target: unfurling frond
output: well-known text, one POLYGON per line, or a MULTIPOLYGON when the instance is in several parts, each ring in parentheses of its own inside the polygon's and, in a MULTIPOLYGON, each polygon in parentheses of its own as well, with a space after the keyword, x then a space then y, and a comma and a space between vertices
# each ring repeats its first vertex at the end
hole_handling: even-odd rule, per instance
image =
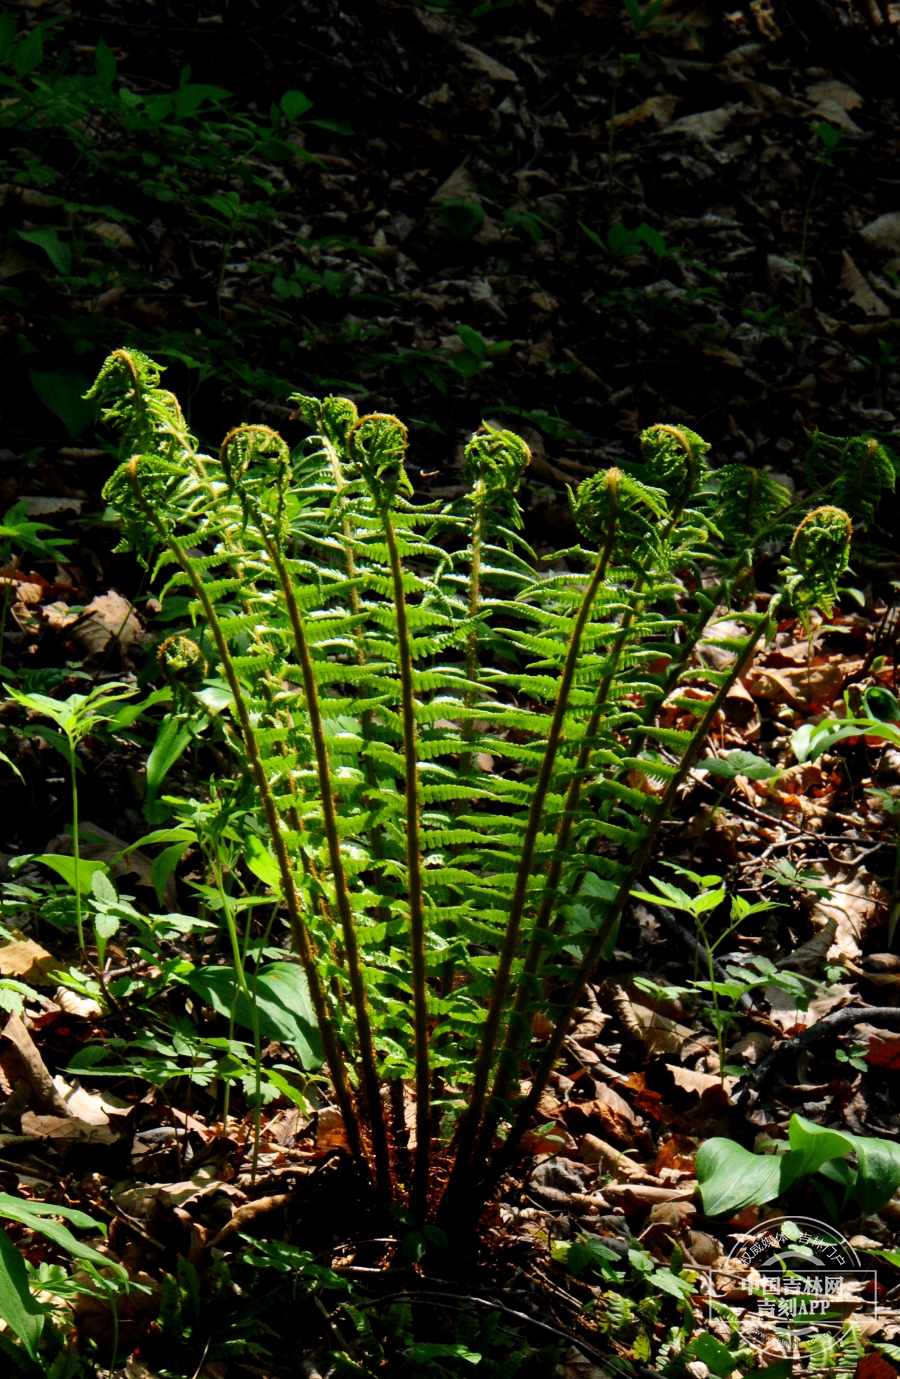
POLYGON ((688 428, 665 424, 657 424, 643 431, 641 438, 641 448, 647 482, 663 490, 673 501, 684 503, 699 487, 708 470, 704 457, 711 447, 703 438, 688 428))
POLYGON ((531 452, 526 443, 513 432, 494 428, 485 423, 474 434, 466 447, 463 475, 466 480, 473 484, 480 480, 489 494, 493 495, 500 492, 515 493, 525 469, 531 460, 531 452))
POLYGON ((827 490, 829 498, 865 524, 870 522, 884 493, 894 491, 897 476, 900 471, 900 456, 868 432, 853 438, 832 437, 817 431, 812 436, 807 458, 807 474, 815 488, 827 490))
POLYGON ((412 493, 412 488, 404 468, 408 434, 406 426, 392 415, 373 413, 360 418, 349 430, 347 440, 350 457, 359 470, 372 497, 379 509, 387 509, 392 505, 400 488, 412 493))
POLYGON ((160 536, 171 534, 183 516, 186 498, 191 488, 190 471, 184 463, 175 463, 155 454, 141 454, 133 456, 115 471, 104 486, 103 497, 119 515, 121 538, 116 551, 134 551, 145 564, 148 552, 159 548, 160 536))
POLYGON ((791 503, 791 493, 763 470, 743 465, 729 465, 716 472, 715 477, 718 481, 715 521, 727 545, 737 547, 755 543, 763 532, 769 537, 781 535, 776 517, 791 503))
POLYGON ((659 489, 650 488, 616 467, 583 480, 571 499, 576 524, 585 538, 600 543, 604 541, 610 518, 614 516, 616 523, 616 543, 614 561, 632 570, 643 571, 652 561, 659 548, 667 511, 665 496, 659 489))
POLYGON ((199 689, 208 672, 208 664, 198 644, 184 635, 174 635, 163 641, 158 650, 158 663, 163 677, 172 687, 187 691, 199 689))
POLYGON ((805 621, 811 609, 816 607, 826 617, 830 616, 838 591, 838 581, 848 567, 852 527, 848 514, 835 506, 823 506, 809 513, 796 529, 790 549, 790 562, 786 569, 786 593, 805 621))
POLYGON ((294 394, 290 400, 296 404, 297 411, 310 429, 319 432, 334 446, 340 449, 346 448, 348 432, 359 420, 358 412, 355 404, 352 400, 334 396, 330 396, 320 399, 308 395, 294 394))
POLYGON ((188 430, 177 397, 158 386, 163 368, 140 351, 120 349, 113 352, 104 363, 96 380, 84 397, 100 402, 102 419, 120 432, 121 453, 129 456, 137 452, 161 452, 175 459, 179 450, 192 450, 197 447, 188 430))

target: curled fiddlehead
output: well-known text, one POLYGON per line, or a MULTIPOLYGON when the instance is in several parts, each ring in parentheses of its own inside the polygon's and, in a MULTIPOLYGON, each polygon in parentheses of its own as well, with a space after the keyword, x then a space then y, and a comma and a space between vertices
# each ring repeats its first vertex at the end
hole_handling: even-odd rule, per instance
POLYGON ((791 544, 789 562, 785 570, 785 593, 805 623, 814 607, 826 617, 830 616, 838 591, 838 581, 848 566, 853 524, 846 512, 834 506, 824 506, 811 511, 797 527, 791 544))
POLYGON ((884 493, 894 491, 897 476, 900 471, 900 456, 870 433, 850 438, 832 437, 817 431, 812 436, 807 458, 807 473, 811 483, 820 489, 826 489, 832 501, 868 526, 884 493))
POLYGON ((158 549, 161 537, 165 541, 182 521, 186 499, 194 485, 192 473, 186 464, 167 460, 157 454, 135 454, 116 469, 103 488, 103 497, 119 517, 121 538, 114 551, 136 553, 141 563, 146 565, 150 553, 158 549), (154 512, 154 522, 148 522, 148 509, 154 512))
POLYGON ((658 424, 644 430, 641 436, 643 472, 650 484, 662 490, 674 502, 684 504, 701 483, 707 472, 705 457, 711 446, 691 429, 667 424, 658 424))
POLYGON ((351 460, 357 466, 368 489, 379 510, 386 511, 392 506, 399 490, 412 494, 412 487, 404 468, 404 464, 408 439, 408 431, 405 425, 392 415, 373 413, 360 418, 347 432, 347 444, 351 460))
POLYGON ((138 452, 159 452, 174 458, 180 450, 194 451, 197 445, 189 432, 178 401, 174 394, 158 387, 163 367, 139 351, 120 349, 113 352, 104 363, 97 378, 84 397, 100 402, 102 419, 120 431, 122 450, 128 455, 138 452))
POLYGON ((339 451, 346 450, 348 433, 359 421, 358 410, 352 400, 331 395, 321 399, 309 395, 295 394, 290 399, 296 406, 296 411, 311 430, 317 432, 339 451))
POLYGON ((791 495, 787 489, 764 471, 750 466, 728 465, 717 471, 714 478, 718 481, 714 519, 728 547, 736 547, 754 544, 765 528, 770 538, 782 534, 776 518, 791 504, 791 495))
POLYGON ((466 447, 463 477, 474 486, 469 498, 476 502, 480 493, 517 526, 521 526, 522 520, 515 498, 522 476, 531 459, 530 449, 518 435, 510 431, 497 429, 484 422, 474 434, 466 447))
POLYGON ((280 539, 284 536, 285 502, 291 479, 290 450, 279 434, 267 426, 255 424, 241 426, 228 433, 221 446, 219 458, 229 490, 240 502, 246 522, 252 505, 257 514, 274 519, 280 539))
POLYGON ((157 655, 159 667, 163 677, 170 686, 187 692, 199 689, 208 672, 208 663, 198 644, 188 637, 178 634, 165 639, 160 646, 157 655))
POLYGON ((581 534, 591 542, 602 542, 608 537, 610 512, 616 511, 614 562, 639 573, 648 567, 659 552, 662 526, 668 513, 665 494, 659 489, 649 487, 618 468, 612 468, 582 481, 574 493, 570 489, 570 500, 575 520, 581 534))

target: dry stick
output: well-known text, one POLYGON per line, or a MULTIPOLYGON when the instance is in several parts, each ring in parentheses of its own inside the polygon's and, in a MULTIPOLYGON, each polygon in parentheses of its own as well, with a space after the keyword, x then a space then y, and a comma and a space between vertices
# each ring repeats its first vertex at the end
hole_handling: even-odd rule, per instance
POLYGON ((360 1046, 360 1055, 367 1107, 370 1121, 378 1187, 386 1197, 390 1197, 390 1160, 369 1010, 349 892, 341 852, 336 808, 313 663, 292 581, 281 551, 260 523, 260 530, 284 594, 303 680, 320 791, 322 811, 337 906, 341 927, 360 1046))
POLYGON ((390 563, 396 613, 404 744, 407 865, 409 900, 416 1084, 416 1147, 414 1161, 411 1209, 418 1220, 423 1220, 427 1209, 431 1127, 430 1099, 429 1039, 427 1021, 427 977, 423 889, 419 820, 417 742, 411 649, 401 560, 390 512, 384 508, 380 514, 390 563))
POLYGON ((732 1099, 735 1106, 741 1106, 752 1093, 758 1093, 766 1083, 776 1064, 784 1055, 801 1050, 819 1038, 854 1027, 865 1021, 881 1021, 894 1024, 900 1020, 900 1007, 863 1007, 844 1008, 826 1016, 821 1020, 803 1030, 796 1036, 777 1045, 751 1074, 737 1089, 732 1099))
POLYGON ((668 812, 677 791, 698 752, 729 689, 751 659, 763 632, 767 641, 775 625, 773 618, 776 600, 767 618, 750 634, 744 651, 740 653, 729 675, 710 702, 691 744, 686 751, 676 775, 671 778, 650 821, 644 840, 605 917, 582 960, 570 985, 566 1002, 558 1018, 543 1059, 532 1080, 531 1090, 522 1105, 508 1137, 492 1164, 478 1194, 478 1204, 484 1202, 496 1186, 512 1159, 553 1070, 574 1012, 585 986, 630 894, 632 888, 650 853, 659 824, 668 812))
POLYGON ((510 911, 496 970, 491 1000, 485 1021, 469 1102, 459 1134, 456 1159, 447 1188, 451 1200, 467 1173, 468 1163, 482 1116, 490 1073, 526 900, 536 845, 576 668, 583 634, 595 599, 605 577, 615 538, 618 495, 616 485, 610 482, 606 539, 581 603, 571 634, 543 758, 532 797, 510 904, 510 911))
POLYGON ((309 934, 304 921, 289 859, 274 800, 262 761, 246 702, 214 607, 200 578, 175 539, 167 534, 155 511, 142 495, 137 476, 138 456, 134 456, 129 465, 129 478, 139 504, 154 524, 186 575, 207 619, 234 701, 246 752, 264 811, 279 869, 293 937, 305 972, 329 1070, 351 1150, 367 1176, 371 1178, 369 1159, 363 1143, 358 1117, 353 1101, 342 1056, 332 1028, 330 1013, 315 961, 309 934))

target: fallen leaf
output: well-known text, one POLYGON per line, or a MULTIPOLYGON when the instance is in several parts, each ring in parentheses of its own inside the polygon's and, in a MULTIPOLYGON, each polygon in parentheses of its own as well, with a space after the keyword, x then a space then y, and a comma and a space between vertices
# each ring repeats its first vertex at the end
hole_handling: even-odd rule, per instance
POLYGON ((677 132, 702 141, 707 141, 719 138, 731 122, 735 110, 725 107, 721 107, 716 109, 684 116, 668 125, 671 132, 677 132))
POLYGON ((118 1137, 107 1123, 98 1125, 86 1122, 75 1116, 60 1116, 49 1114, 38 1114, 27 1110, 21 1117, 22 1130, 24 1134, 55 1141, 74 1141, 98 1144, 115 1144, 118 1137))
POLYGON ((576 1347, 570 1346, 556 1370, 556 1379, 607 1379, 606 1371, 583 1355, 576 1347))
POLYGON ((41 516, 66 511, 72 511, 79 515, 83 506, 83 499, 61 496, 45 496, 36 495, 25 497, 27 516, 41 516))
POLYGON ((211 1247, 218 1247, 224 1239, 236 1231, 245 1229, 249 1225, 274 1212, 282 1209, 289 1198, 289 1194, 275 1194, 251 1201, 237 1208, 232 1216, 210 1243, 211 1247))
POLYGON ((337 1108, 325 1107, 318 1114, 316 1128, 316 1144, 319 1149, 334 1148, 349 1149, 344 1122, 340 1112, 337 1108))
MULTIPOLYGON (((3 1036, 12 1043, 18 1056, 21 1074, 30 1085, 32 1106, 39 1114, 68 1117, 71 1113, 59 1093, 37 1047, 24 1023, 18 1015, 10 1014, 3 1031, 3 1036)), ((6 1074, 10 1076, 9 1069, 5 1068, 6 1074)))
POLYGON ((92 233, 99 238, 122 249, 135 248, 135 242, 127 231, 119 223, 107 221, 100 221, 92 224, 89 228, 92 233))
POLYGON ((67 988, 58 987, 54 994, 53 1000, 67 1015, 80 1018, 93 1019, 101 1014, 101 1008, 98 1002, 92 998, 82 997, 67 988))
POLYGON ((52 986, 56 984, 49 974, 60 967, 60 961, 32 939, 21 939, 0 947, 0 976, 18 978, 37 986, 52 986))
POLYGON ((839 285, 845 292, 849 293, 851 302, 867 315, 871 317, 890 317, 890 309, 869 284, 855 264, 851 257, 845 250, 842 256, 842 268, 839 285))
POLYGON ((846 111, 850 111, 861 107, 864 102, 859 93, 845 83, 834 80, 827 80, 814 83, 806 88, 806 95, 812 103, 816 104, 826 100, 834 102, 846 111))
POLYGON ((448 200, 479 200, 476 179, 464 164, 455 169, 433 194, 430 199, 432 203, 448 200))
POLYGON ((481 50, 469 44, 460 42, 456 44, 457 49, 465 55, 470 65, 497 81, 507 81, 518 82, 518 75, 509 68, 481 50))
POLYGON ((142 631, 141 623, 133 611, 133 606, 116 591, 112 590, 94 599, 85 609, 83 614, 69 630, 69 637, 86 659, 92 659, 106 652, 111 642, 115 641, 119 655, 124 656, 135 639, 142 631))
MULTIPOLYGON (((676 1086, 685 1091, 691 1092, 701 1096, 708 1090, 721 1087, 722 1081, 719 1076, 688 1069, 672 1064, 667 1064, 667 1070, 676 1086)), ((725 1077, 724 1082, 725 1089, 729 1092, 738 1081, 737 1077, 725 1077)))
POLYGON ((900 212, 888 212, 878 217, 860 230, 859 234, 868 247, 886 253, 900 253, 900 212))
POLYGON ((664 1225, 677 1230, 681 1228, 688 1219, 696 1213, 696 1207, 690 1202, 684 1201, 655 1202, 648 1215, 648 1225, 664 1225))
MULTIPOLYGON (((628 128, 652 118, 660 125, 670 124, 674 110, 681 98, 668 95, 656 95, 647 99, 631 109, 617 114, 615 120, 616 128, 628 128)), ((609 129, 609 120, 605 127, 609 129)))
POLYGON ((837 932, 837 918, 831 917, 825 924, 811 939, 783 957, 776 964, 780 969, 794 971, 807 976, 818 975, 837 932))
POLYGON ((758 29, 762 36, 771 42, 777 41, 781 36, 781 30, 776 20, 772 0, 750 0, 750 10, 754 17, 758 29))
POLYGON ((646 1177, 646 1171, 622 1150, 618 1149, 592 1134, 588 1133, 582 1138, 579 1149, 583 1162, 588 1165, 602 1165, 603 1172, 616 1178, 631 1179, 638 1177, 646 1177))

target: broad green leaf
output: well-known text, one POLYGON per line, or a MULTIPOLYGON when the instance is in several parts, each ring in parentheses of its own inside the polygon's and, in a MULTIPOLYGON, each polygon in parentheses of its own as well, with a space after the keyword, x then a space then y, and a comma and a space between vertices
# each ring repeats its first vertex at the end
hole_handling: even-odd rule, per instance
POLYGON ((38 1346, 44 1326, 45 1313, 43 1308, 32 1296, 23 1257, 6 1232, 0 1228, 0 1315, 7 1325, 20 1340, 30 1359, 37 1362, 38 1346))
POLYGON ((709 1333, 703 1333, 690 1342, 688 1350, 692 1355, 703 1362, 711 1372, 721 1379, 726 1379, 736 1368, 736 1357, 722 1342, 709 1333))
POLYGON ((789 1142, 796 1156, 792 1166, 793 1176, 790 1181, 815 1173, 827 1161, 841 1158, 854 1148, 852 1137, 826 1128, 795 1114, 791 1118, 789 1129, 789 1142))
POLYGON ((858 1136, 851 1136, 857 1153, 858 1171, 854 1194, 863 1215, 874 1215, 891 1200, 900 1185, 900 1145, 883 1139, 858 1136))
POLYGON ((299 90, 288 90, 282 97, 280 103, 281 111, 289 121, 294 121, 311 109, 314 102, 299 90))
MULTIPOLYGON (((96 404, 83 398, 90 381, 76 368, 66 366, 53 370, 29 369, 29 376, 37 396, 63 423, 72 439, 78 438, 96 418, 96 404)), ((49 242, 43 246, 52 259, 51 248, 55 254, 54 264, 62 275, 67 275, 70 267, 69 246, 56 242, 55 248, 49 242)))
POLYGON ((730 751, 725 758, 705 758, 697 764, 711 775, 722 778, 733 779, 740 775, 744 776, 751 780, 764 780, 771 779, 779 775, 779 771, 754 753, 742 751, 730 751))
POLYGON ((164 904, 164 894, 169 880, 193 840, 175 842, 165 849, 153 859, 150 869, 150 876, 160 905, 164 904))
POLYGON ((732 1140, 714 1137, 703 1143, 696 1159, 696 1170, 705 1214, 709 1216, 731 1215, 747 1206, 764 1204, 777 1198, 781 1190, 782 1164, 779 1156, 753 1154, 732 1140))
POLYGON ((244 840, 244 860, 249 870, 273 890, 280 890, 281 884, 281 873, 278 863, 256 834, 248 833, 244 840))
MULTIPOLYGON (((105 1232, 105 1228, 84 1213, 60 1207, 55 1204, 39 1204, 21 1201, 6 1194, 0 1194, 0 1217, 17 1221, 40 1233, 74 1258, 85 1260, 103 1268, 111 1267, 110 1258, 78 1240, 68 1229, 52 1217, 62 1216, 81 1229, 101 1229, 105 1232)), ((122 1266, 113 1265, 118 1271, 122 1266)))
MULTIPOLYGON (((310 1070, 320 1066, 323 1058, 320 1039, 305 977, 300 966, 289 963, 275 963, 261 969, 256 980, 256 1002, 261 1033, 268 1038, 277 1040, 293 1050, 303 1067, 310 1070)), ((194 971, 188 979, 188 985, 221 1015, 230 1016, 234 999, 235 978, 232 966, 208 966, 194 971)), ((239 989, 234 1009, 236 1018, 246 1029, 253 1028, 249 1002, 239 989)), ((248 983, 253 990, 253 979, 248 977, 248 983)))
MULTIPOLYGON (((75 890, 76 864, 74 856, 67 854, 40 854, 34 856, 33 860, 39 862, 56 871, 71 888, 75 890)), ((87 896, 93 893, 93 878, 96 872, 107 872, 106 863, 80 858, 78 865, 78 889, 81 894, 87 896)))
POLYGON ((177 718, 172 715, 166 715, 160 726, 155 743, 147 760, 146 775, 148 799, 155 796, 168 773, 182 755, 192 738, 190 730, 177 718))

